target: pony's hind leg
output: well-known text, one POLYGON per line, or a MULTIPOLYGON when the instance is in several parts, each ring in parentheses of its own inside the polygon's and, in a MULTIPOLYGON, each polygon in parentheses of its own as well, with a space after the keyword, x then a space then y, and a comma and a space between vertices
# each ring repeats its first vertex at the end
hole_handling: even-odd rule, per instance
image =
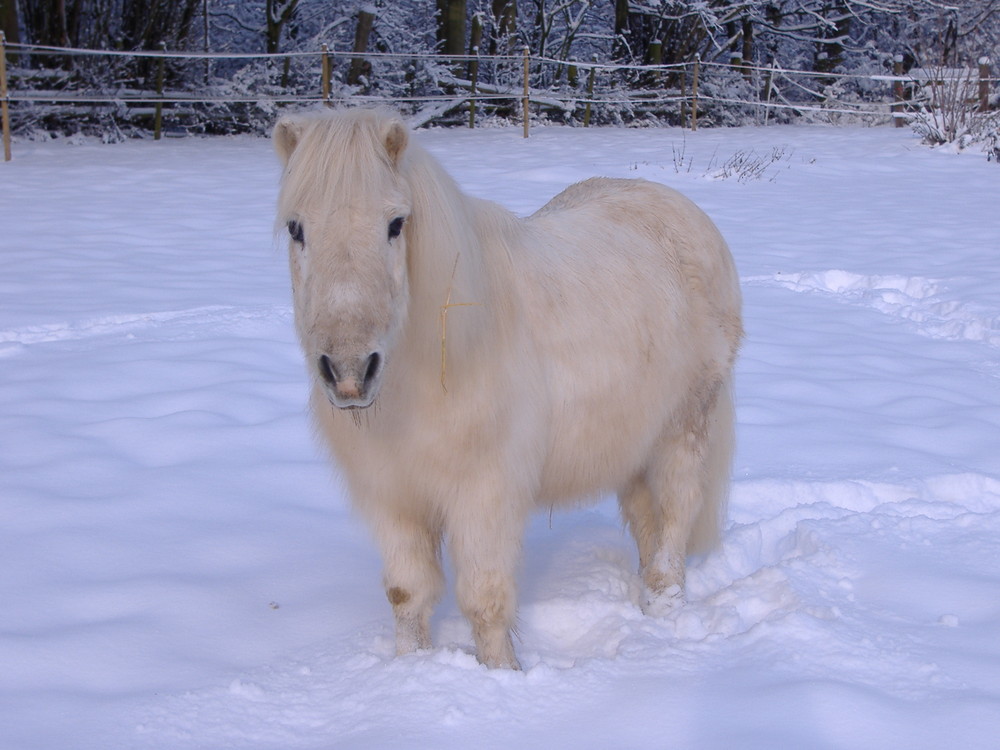
POLYGON ((401 655, 431 646, 430 627, 430 615, 444 588, 444 580, 440 562, 440 531, 422 518, 388 512, 374 524, 384 562, 384 587, 395 617, 397 654, 401 655))
POLYGON ((652 561, 659 544, 660 510, 654 503, 652 495, 644 474, 635 478, 624 488, 618 494, 619 505, 624 519, 635 540, 639 554, 640 570, 644 571, 652 561))
POLYGON ((702 479, 704 460, 697 439, 690 432, 667 441, 660 459, 649 470, 648 481, 659 524, 642 568, 642 574, 645 590, 642 604, 644 612, 656 616, 665 614, 683 599, 688 542, 702 502, 702 479))
POLYGON ((704 534, 702 527, 724 506, 724 496, 728 477, 728 454, 717 461, 714 452, 729 450, 725 444, 713 445, 718 437, 715 423, 721 415, 716 412, 725 407, 716 392, 697 409, 685 429, 665 436, 660 442, 645 475, 657 524, 652 541, 639 541, 645 592, 643 608, 647 614, 663 615, 684 598, 686 558, 693 546, 714 542, 698 538, 704 534), (724 472, 724 480, 712 476, 713 472, 724 472))

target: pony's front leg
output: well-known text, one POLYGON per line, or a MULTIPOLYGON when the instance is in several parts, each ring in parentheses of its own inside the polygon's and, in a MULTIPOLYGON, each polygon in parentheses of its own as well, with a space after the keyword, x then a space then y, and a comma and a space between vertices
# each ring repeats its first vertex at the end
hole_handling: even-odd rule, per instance
POLYGON ((371 520, 383 555, 385 592, 393 610, 395 621, 397 654, 401 655, 431 647, 430 616, 444 588, 444 581, 439 558, 441 532, 421 518, 386 510, 371 520))
POLYGON ((511 633, 516 618, 516 577, 527 513, 527 503, 504 496, 490 498, 488 502, 464 502, 448 519, 448 541, 456 572, 456 593, 460 608, 471 624, 478 660, 489 668, 520 669, 513 647, 511 633))

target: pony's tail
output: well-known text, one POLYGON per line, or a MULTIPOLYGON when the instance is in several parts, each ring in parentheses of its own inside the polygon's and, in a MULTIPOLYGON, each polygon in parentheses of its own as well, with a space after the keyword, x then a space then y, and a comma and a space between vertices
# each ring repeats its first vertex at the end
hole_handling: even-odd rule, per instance
POLYGON ((718 546, 727 510, 735 440, 735 424, 732 388, 732 372, 730 371, 719 389, 713 411, 709 419, 707 449, 703 479, 703 501, 691 531, 687 547, 687 554, 704 554, 718 546))

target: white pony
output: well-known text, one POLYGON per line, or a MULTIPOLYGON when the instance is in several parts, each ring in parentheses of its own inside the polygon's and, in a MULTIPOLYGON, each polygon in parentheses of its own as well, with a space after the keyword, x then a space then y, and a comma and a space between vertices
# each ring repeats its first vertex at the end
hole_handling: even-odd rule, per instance
POLYGON ((384 558, 384 586, 395 616, 397 653, 430 647, 430 614, 443 589, 440 549, 444 539, 454 563, 458 603, 471 624, 478 659, 489 667, 518 667, 510 636, 516 615, 515 582, 526 520, 532 510, 615 491, 638 546, 646 613, 660 614, 682 599, 686 556, 716 543, 727 494, 733 442, 732 369, 742 333, 739 282, 727 245, 709 218, 690 201, 669 188, 645 181, 594 178, 571 186, 530 217, 521 219, 494 203, 469 197, 409 135, 405 124, 392 111, 358 110, 287 115, 275 127, 274 144, 284 166, 277 221, 288 230, 296 326, 313 381, 312 405, 317 423, 349 485, 354 504, 370 525, 384 558))

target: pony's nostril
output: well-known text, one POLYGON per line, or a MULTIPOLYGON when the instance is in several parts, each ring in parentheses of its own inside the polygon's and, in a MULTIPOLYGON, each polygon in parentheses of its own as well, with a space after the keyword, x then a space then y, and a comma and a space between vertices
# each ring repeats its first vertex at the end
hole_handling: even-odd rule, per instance
POLYGON ((373 352, 370 356, 368 360, 364 375, 364 384, 366 388, 371 385, 371 383, 378 373, 381 365, 381 355, 377 352, 373 352))
POLYGON ((325 355, 321 355, 318 360, 318 370, 321 377, 324 381, 330 385, 336 385, 338 379, 336 371, 329 357, 325 355))

